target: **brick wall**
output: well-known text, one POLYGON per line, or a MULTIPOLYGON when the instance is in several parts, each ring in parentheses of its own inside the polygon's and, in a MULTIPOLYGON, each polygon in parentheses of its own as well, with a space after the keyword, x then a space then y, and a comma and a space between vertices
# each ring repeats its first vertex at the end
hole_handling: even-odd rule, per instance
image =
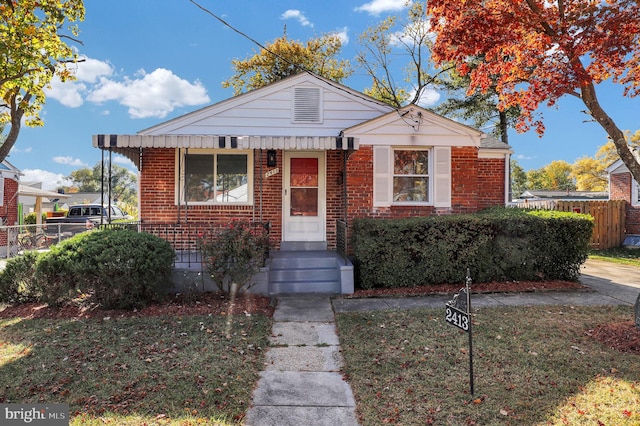
MULTIPOLYGON (((504 160, 478 159, 476 147, 452 147, 452 207, 444 209, 427 206, 395 206, 380 208, 373 208, 373 150, 371 146, 361 146, 359 150, 347 153, 339 150, 326 152, 326 228, 328 247, 334 249, 336 242, 336 220, 344 219, 347 208, 349 225, 356 218, 396 218, 473 212, 489 206, 504 204, 504 160), (344 155, 348 155, 346 166, 347 202, 345 207, 343 180, 344 155)), ((175 149, 145 149, 143 156, 143 167, 140 179, 141 196, 140 217, 145 223, 182 223, 186 221, 216 225, 225 223, 231 219, 266 221, 271 223, 271 238, 277 249, 282 237, 283 151, 277 151, 277 166, 279 173, 264 178, 264 173, 271 169, 266 164, 266 151, 255 150, 254 189, 254 206, 176 206, 175 201, 175 149)))
POLYGON ((629 203, 631 203, 632 185, 632 179, 631 174, 627 172, 627 173, 610 174, 610 179, 609 198, 612 200, 625 200, 629 203))
POLYGON ((610 184, 609 191, 611 200, 627 200, 625 216, 625 234, 640 234, 640 206, 636 206, 632 205, 632 183, 633 181, 631 173, 627 172, 623 173, 610 174, 610 184))
MULTIPOLYGON (((260 179, 269 168, 266 165, 266 151, 262 156, 262 169, 260 162, 260 151, 255 151, 254 186, 254 206, 189 205, 185 207, 182 202, 180 206, 176 205, 176 190, 175 186, 176 170, 176 155, 174 149, 145 149, 143 153, 143 167, 140 176, 140 218, 145 223, 159 223, 166 224, 190 222, 210 225, 214 227, 225 224, 231 220, 257 221, 270 222, 271 226, 271 239, 279 245, 281 238, 281 212, 282 176, 281 172, 275 175, 263 179, 261 184, 260 179), (261 202, 263 207, 260 217, 260 206, 261 202)), ((279 152, 277 166, 282 170, 282 157, 279 152)))
MULTIPOLYGON (((18 198, 17 193, 19 186, 18 181, 7 178, 0 178, 4 186, 4 191, 3 204, 0 208, 0 215, 2 218, 5 225, 10 226, 18 224, 18 198)), ((0 246, 7 246, 7 232, 0 232, 0 246)))
POLYGON ((482 209, 493 206, 500 205, 504 205, 506 197, 505 192, 506 178, 505 159, 480 159, 478 166, 478 209, 482 209))

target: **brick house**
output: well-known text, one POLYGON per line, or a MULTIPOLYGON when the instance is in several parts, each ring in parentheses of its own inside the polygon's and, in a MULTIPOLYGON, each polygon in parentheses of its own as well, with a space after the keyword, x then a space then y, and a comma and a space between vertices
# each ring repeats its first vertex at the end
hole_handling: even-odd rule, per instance
MULTIPOLYGON (((143 223, 196 223, 221 224, 233 219, 268 222, 275 255, 272 261, 268 289, 260 292, 311 291, 350 292, 349 284, 292 284, 292 273, 281 279, 275 272, 278 255, 287 254, 286 264, 292 264, 289 256, 305 251, 324 252, 343 248, 342 224, 350 225, 356 218, 393 218, 473 212, 490 206, 506 204, 508 195, 510 146, 485 136, 482 132, 413 105, 398 110, 342 85, 308 73, 301 73, 272 84, 157 125, 133 135, 94 135, 94 147, 122 154, 133 160, 139 169, 140 218, 143 223)), ((297 271, 297 276, 314 274, 297 271)))
POLYGON ((638 183, 633 178, 631 173, 621 160, 618 160, 606 169, 609 177, 609 200, 626 200, 625 225, 625 233, 628 235, 640 235, 640 191, 638 183))
MULTIPOLYGON (((12 226, 18 224, 18 200, 19 180, 22 173, 14 166, 6 160, 0 163, 0 219, 2 222, 2 226, 12 226)), ((9 237, 6 228, 0 231, 0 258, 6 258, 9 237)))

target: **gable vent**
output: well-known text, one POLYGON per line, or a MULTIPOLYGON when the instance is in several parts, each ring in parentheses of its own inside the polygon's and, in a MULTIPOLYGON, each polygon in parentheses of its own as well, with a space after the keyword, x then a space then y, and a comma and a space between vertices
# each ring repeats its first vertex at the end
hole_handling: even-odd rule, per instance
POLYGON ((322 120, 322 110, 321 106, 322 102, 322 92, 320 87, 293 87, 293 122, 304 123, 320 123, 322 120))

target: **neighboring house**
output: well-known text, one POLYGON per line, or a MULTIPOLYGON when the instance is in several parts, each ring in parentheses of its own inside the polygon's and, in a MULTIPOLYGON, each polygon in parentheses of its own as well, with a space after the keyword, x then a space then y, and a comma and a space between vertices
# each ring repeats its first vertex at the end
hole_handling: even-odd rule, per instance
POLYGON ((618 160, 606 169, 609 177, 609 198, 612 200, 626 200, 625 231, 626 235, 640 235, 640 192, 638 183, 633 178, 630 172, 621 160, 618 160))
MULTIPOLYGON (((64 198, 68 198, 68 196, 64 194, 60 194, 55 191, 43 190, 40 183, 23 184, 21 183, 18 190, 18 199, 21 206, 21 212, 23 216, 25 216, 31 213, 35 213, 36 224, 42 224, 42 214, 53 209, 54 205, 64 198)), ((25 217, 20 217, 20 223, 22 224, 25 217)))
POLYGON ((128 156, 139 168, 140 219, 144 223, 196 223, 223 224, 235 218, 269 223, 271 239, 276 249, 287 250, 300 242, 310 243, 307 247, 335 249, 338 244, 338 221, 344 221, 350 226, 356 218, 394 218, 474 212, 490 206, 505 205, 508 196, 510 147, 474 129, 413 105, 398 110, 342 85, 308 73, 302 73, 272 84, 157 125, 133 135, 94 135, 93 146, 128 156))
MULTIPOLYGON (((18 222, 18 196, 19 180, 22 173, 14 166, 6 160, 0 163, 0 219, 2 227, 16 225, 18 222)), ((10 233, 7 228, 0 228, 0 258, 7 257, 9 237, 10 233)))
POLYGON ((1 225, 16 225, 18 222, 18 198, 19 180, 22 173, 14 166, 6 160, 0 163, 0 177, 2 180, 2 184, 0 184, 0 218, 2 222, 1 225))

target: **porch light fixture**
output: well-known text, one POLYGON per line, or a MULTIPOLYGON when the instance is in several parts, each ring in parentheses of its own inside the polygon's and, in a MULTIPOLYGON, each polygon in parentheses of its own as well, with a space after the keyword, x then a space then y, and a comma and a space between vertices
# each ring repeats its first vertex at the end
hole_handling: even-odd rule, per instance
POLYGON ((274 150, 268 150, 267 153, 267 166, 270 167, 275 167, 277 163, 276 151, 274 150))

